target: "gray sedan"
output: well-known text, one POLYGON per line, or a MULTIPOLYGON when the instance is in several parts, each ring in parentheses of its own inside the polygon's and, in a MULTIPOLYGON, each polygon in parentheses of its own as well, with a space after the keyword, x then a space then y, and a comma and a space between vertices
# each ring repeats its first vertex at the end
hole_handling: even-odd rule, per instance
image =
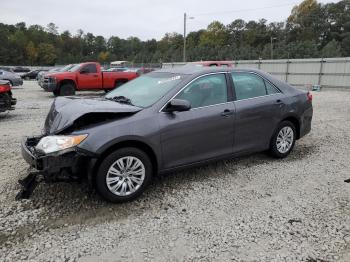
POLYGON ((22 143, 22 155, 31 166, 36 168, 46 181, 59 181, 62 176, 73 178, 87 178, 91 185, 95 187, 102 197, 113 202, 121 202, 131 200, 140 195, 155 175, 203 164, 209 161, 240 156, 261 151, 269 151, 272 156, 284 159, 292 150, 296 141, 310 132, 313 112, 311 94, 305 91, 298 90, 266 73, 255 70, 238 70, 226 68, 202 68, 191 66, 157 71, 142 76, 121 86, 101 98, 60 97, 55 100, 47 117, 43 135, 24 139, 22 143))
POLYGON ((0 70, 0 80, 8 80, 12 86, 16 86, 23 85, 23 81, 21 77, 18 75, 12 72, 7 71, 3 70, 0 70))

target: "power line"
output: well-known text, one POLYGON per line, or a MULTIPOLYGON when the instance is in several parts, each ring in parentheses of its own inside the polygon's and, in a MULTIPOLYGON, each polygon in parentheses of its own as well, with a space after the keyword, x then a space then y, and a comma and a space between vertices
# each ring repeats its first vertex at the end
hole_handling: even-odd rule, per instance
POLYGON ((291 3, 280 5, 269 6, 257 8, 246 9, 234 10, 229 11, 215 12, 206 13, 192 14, 190 15, 197 16, 205 16, 209 15, 226 14, 241 12, 244 12, 260 10, 269 9, 273 8, 289 6, 293 5, 297 5, 299 3, 294 3, 296 2, 292 3, 291 3))

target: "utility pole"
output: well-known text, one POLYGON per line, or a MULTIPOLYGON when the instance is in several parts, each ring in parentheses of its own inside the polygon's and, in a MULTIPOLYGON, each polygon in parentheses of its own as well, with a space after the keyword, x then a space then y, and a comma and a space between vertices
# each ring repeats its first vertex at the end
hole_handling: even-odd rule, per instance
POLYGON ((183 35, 184 39, 183 54, 183 62, 186 62, 186 27, 187 19, 187 15, 188 14, 184 13, 184 33, 183 35))
POLYGON ((187 17, 187 15, 188 14, 184 13, 184 33, 183 35, 184 39, 183 54, 183 62, 186 62, 186 33, 187 19, 194 19, 194 17, 187 17))

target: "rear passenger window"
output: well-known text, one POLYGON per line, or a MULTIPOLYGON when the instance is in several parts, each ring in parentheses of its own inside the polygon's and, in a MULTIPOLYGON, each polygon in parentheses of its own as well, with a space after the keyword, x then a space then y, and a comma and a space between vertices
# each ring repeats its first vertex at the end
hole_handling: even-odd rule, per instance
POLYGON ((247 99, 262 96, 274 94, 280 92, 274 85, 257 75, 252 73, 238 72, 233 72, 232 76, 236 97, 237 100, 247 99))
POLYGON ((267 94, 264 81, 262 78, 254 74, 241 72, 243 73, 238 72, 234 72, 233 74, 232 72, 232 76, 236 97, 237 100, 247 99, 256 97, 263 96, 267 94))
POLYGON ((281 93, 280 92, 274 85, 273 86, 270 82, 266 81, 265 82, 267 93, 268 95, 277 93, 281 93))

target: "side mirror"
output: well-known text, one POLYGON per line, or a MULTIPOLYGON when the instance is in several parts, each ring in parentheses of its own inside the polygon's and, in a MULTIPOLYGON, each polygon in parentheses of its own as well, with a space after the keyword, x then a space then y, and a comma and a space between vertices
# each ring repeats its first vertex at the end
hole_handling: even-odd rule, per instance
POLYGON ((80 72, 80 74, 86 74, 90 72, 86 69, 82 69, 80 72))
POLYGON ((179 111, 177 112, 187 111, 191 109, 191 105, 189 101, 180 99, 174 99, 170 101, 165 108, 165 111, 168 112, 172 112, 179 111))

